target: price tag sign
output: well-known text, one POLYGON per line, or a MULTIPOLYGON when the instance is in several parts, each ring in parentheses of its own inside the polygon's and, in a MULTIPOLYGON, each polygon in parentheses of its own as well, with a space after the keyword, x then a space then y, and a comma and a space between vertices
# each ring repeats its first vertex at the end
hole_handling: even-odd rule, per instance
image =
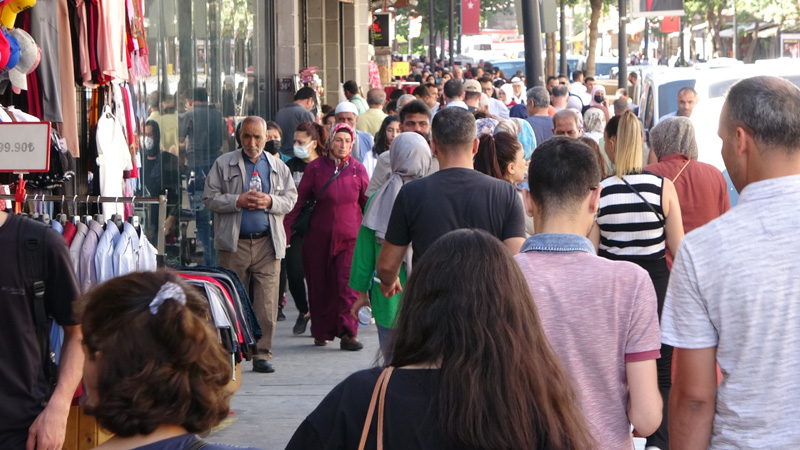
POLYGON ((406 61, 405 62, 401 61, 392 62, 392 76, 396 77, 400 77, 409 75, 410 71, 410 63, 406 61))
POLYGON ((0 124, 0 172, 49 172, 50 152, 50 122, 18 122, 14 123, 4 122, 0 124))

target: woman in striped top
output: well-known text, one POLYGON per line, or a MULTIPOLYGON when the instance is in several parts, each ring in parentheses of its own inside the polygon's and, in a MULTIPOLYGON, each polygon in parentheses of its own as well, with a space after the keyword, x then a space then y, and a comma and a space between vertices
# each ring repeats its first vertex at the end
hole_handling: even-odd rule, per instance
MULTIPOLYGON (((596 224, 589 235, 600 255, 610 259, 631 261, 648 271, 655 289, 658 303, 658 314, 660 319, 669 276, 665 255, 666 245, 674 255, 684 235, 680 207, 675 187, 670 180, 643 170, 642 131, 641 125, 632 111, 628 110, 621 116, 612 118, 605 127, 605 151, 615 166, 615 173, 601 181, 601 194, 596 224)), ((657 360, 659 388, 664 402, 664 417, 666 420, 669 393, 672 351, 671 347, 662 345, 661 358, 657 360)), ((649 437, 646 445, 664 449, 668 447, 667 423, 665 419, 658 431, 649 437)))

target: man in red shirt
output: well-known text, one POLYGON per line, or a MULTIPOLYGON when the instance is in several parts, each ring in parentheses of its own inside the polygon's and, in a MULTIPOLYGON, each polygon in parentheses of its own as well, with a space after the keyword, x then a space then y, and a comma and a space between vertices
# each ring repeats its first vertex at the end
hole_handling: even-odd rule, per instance
MULTIPOLYGON (((681 207, 683 226, 686 233, 707 223, 725 213, 730 207, 727 185, 723 175, 718 169, 711 165, 697 161, 698 151, 694 130, 691 120, 686 117, 667 117, 649 132, 649 140, 652 150, 658 158, 658 163, 646 166, 645 170, 671 180, 675 186, 681 207)), ((673 256, 667 251, 667 266, 672 267, 673 256)))

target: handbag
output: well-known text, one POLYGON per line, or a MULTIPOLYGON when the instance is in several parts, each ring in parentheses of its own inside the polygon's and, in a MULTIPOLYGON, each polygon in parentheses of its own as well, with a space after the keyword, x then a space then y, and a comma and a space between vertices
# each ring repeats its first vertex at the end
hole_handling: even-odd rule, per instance
POLYGON ((292 233, 301 236, 308 234, 310 227, 311 216, 318 200, 333 181, 341 174, 345 167, 349 166, 349 160, 343 164, 340 170, 336 171, 334 175, 327 181, 315 198, 307 200, 302 206, 300 212, 291 227, 292 233))
POLYGON ((378 404, 377 443, 377 450, 383 450, 383 433, 384 411, 384 405, 386 392, 389 380, 395 367, 389 366, 384 369, 378 379, 372 395, 358 450, 364 450, 367 438, 376 406, 376 400, 378 404))

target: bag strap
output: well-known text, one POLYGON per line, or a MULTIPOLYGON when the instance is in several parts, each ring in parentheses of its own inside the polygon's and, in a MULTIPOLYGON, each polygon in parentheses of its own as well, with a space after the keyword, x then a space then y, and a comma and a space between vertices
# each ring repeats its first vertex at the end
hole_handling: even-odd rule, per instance
POLYGON ((184 450, 199 450, 204 448, 209 445, 209 443, 198 437, 196 439, 192 441, 184 447, 184 450))
POLYGON ((55 362, 49 337, 49 329, 45 301, 47 247, 46 238, 47 226, 34 221, 30 221, 20 224, 18 232, 18 241, 19 259, 27 292, 31 292, 33 301, 32 308, 35 327, 39 338, 44 372, 50 386, 54 386, 56 374, 53 369, 55 362))
POLYGON ((689 164, 692 160, 690 158, 684 165, 678 173, 671 181, 674 183, 680 176, 684 170, 689 164))
POLYGON ((349 164, 349 161, 346 161, 338 171, 335 171, 335 173, 326 183, 322 188, 315 198, 313 199, 313 203, 317 203, 316 202, 321 196, 329 186, 342 172, 349 164))
POLYGON ((358 449, 364 450, 367 438, 377 402, 379 406, 377 430, 377 450, 383 450, 383 430, 384 410, 385 396, 389 380, 395 367, 389 366, 383 370, 376 383, 371 399, 361 438, 358 449))
POLYGON ((664 228, 665 226, 665 222, 661 215, 657 212, 650 202, 645 199, 641 193, 637 190, 623 177, 621 177, 622 181, 627 185, 629 189, 635 193, 647 206, 656 216, 659 221, 664 228))

